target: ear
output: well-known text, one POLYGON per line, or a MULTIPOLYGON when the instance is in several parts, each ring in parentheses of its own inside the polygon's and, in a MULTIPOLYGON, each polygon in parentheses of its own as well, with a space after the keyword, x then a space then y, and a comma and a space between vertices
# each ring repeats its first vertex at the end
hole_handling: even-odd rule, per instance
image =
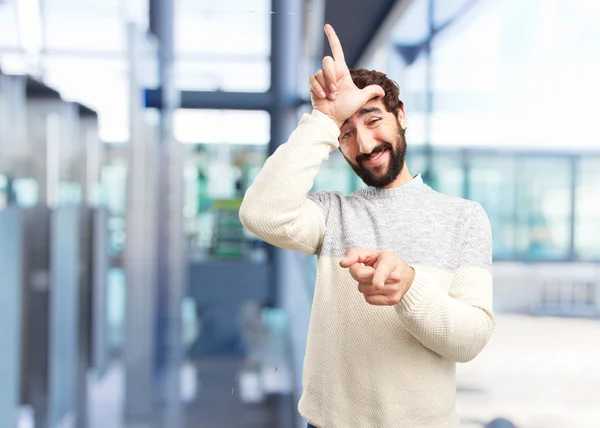
POLYGON ((405 130, 406 130, 407 126, 405 113, 404 110, 404 106, 401 106, 398 110, 397 116, 398 122, 399 122, 402 129, 405 130))

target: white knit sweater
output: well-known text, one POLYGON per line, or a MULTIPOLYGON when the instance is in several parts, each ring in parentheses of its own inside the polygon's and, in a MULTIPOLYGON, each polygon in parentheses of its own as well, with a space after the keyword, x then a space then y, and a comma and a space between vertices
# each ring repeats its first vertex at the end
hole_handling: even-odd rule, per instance
POLYGON ((385 189, 362 188, 348 196, 335 192, 309 193, 321 164, 338 145, 339 128, 329 118, 316 110, 310 115, 305 115, 288 141, 269 158, 244 198, 240 213, 243 224, 262 239, 277 246, 318 255, 318 271, 303 372, 303 391, 298 410, 311 423, 319 428, 456 428, 460 425, 455 409, 455 364, 473 359, 488 342, 493 330, 491 258, 491 236, 489 220, 478 203, 439 194, 426 185, 385 189), (372 306, 367 303, 347 270, 339 267, 339 262, 349 248, 367 248, 393 252, 416 270, 414 281, 404 298, 396 306, 372 306))

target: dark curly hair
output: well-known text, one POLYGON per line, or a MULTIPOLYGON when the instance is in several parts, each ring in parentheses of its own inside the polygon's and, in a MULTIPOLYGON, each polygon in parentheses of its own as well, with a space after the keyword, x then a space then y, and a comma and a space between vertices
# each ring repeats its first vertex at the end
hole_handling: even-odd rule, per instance
POLYGON ((388 111, 396 115, 403 106, 403 102, 399 98, 399 85, 394 81, 388 78, 384 73, 373 70, 359 69, 351 69, 350 73, 354 83, 360 90, 370 85, 379 85, 385 91, 385 95, 382 101, 388 111))

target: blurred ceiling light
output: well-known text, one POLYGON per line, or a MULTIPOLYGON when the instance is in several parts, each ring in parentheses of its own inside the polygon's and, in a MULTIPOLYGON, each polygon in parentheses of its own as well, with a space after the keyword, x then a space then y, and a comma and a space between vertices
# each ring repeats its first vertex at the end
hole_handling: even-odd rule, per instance
POLYGON ((42 21, 40 0, 17 0, 17 12, 19 27, 19 34, 21 45, 24 50, 30 67, 35 71, 39 68, 41 52, 43 47, 43 40, 42 21))

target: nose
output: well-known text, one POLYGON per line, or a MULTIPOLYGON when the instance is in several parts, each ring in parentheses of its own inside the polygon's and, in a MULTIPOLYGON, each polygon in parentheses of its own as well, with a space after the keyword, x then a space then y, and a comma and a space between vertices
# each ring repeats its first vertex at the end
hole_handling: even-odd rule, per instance
POLYGON ((359 150, 361 154, 370 154, 377 145, 376 141, 370 133, 370 132, 363 130, 356 130, 357 134, 356 136, 359 150))

